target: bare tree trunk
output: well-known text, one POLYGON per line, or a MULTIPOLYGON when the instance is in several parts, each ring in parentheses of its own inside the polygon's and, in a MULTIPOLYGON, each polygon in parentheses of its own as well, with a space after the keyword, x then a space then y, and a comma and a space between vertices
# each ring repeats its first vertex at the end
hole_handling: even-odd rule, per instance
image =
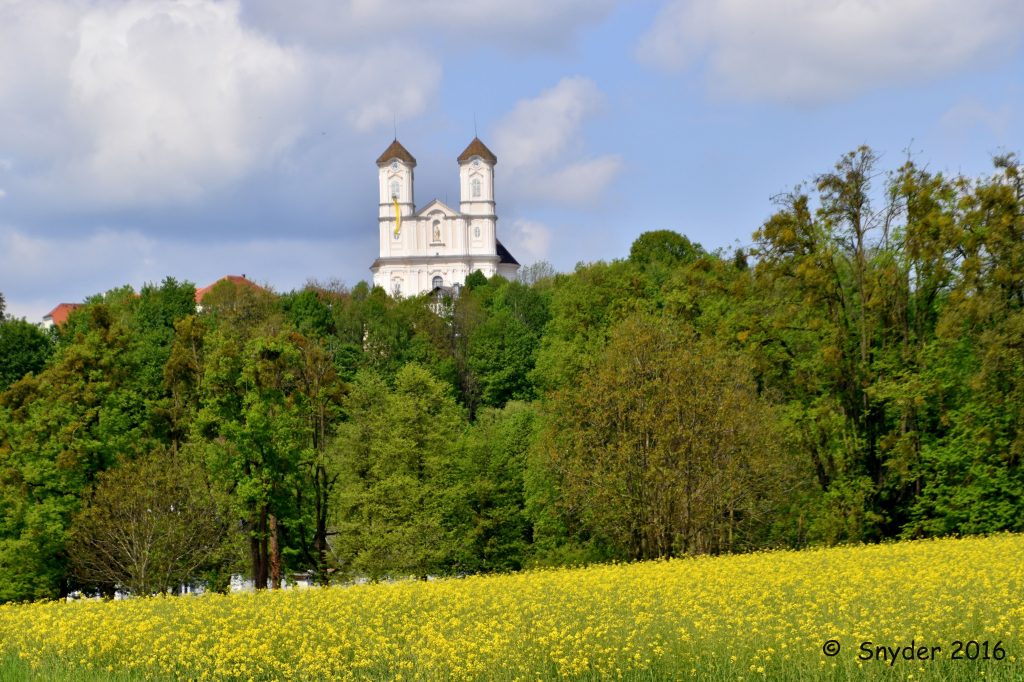
POLYGON ((316 526, 314 538, 314 544, 316 568, 318 577, 322 584, 327 584, 327 529, 328 497, 329 485, 327 473, 322 467, 318 467, 316 478, 320 483, 316 492, 316 526))
POLYGON ((265 505, 261 510, 253 536, 250 542, 250 551, 254 584, 256 589, 267 589, 268 567, 267 518, 268 514, 265 505))
POLYGON ((251 568, 253 582, 256 589, 261 589, 259 577, 260 571, 260 540, 258 526, 252 530, 249 541, 250 564, 251 568))
POLYGON ((275 515, 271 514, 269 517, 269 551, 270 573, 271 589, 281 589, 281 558, 278 521, 275 515))

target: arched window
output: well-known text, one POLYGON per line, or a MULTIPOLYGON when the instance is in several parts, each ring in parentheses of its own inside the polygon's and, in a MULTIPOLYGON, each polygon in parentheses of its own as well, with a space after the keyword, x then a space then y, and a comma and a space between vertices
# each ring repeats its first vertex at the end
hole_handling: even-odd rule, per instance
POLYGON ((399 182, 396 180, 391 180, 390 187, 391 197, 395 198, 399 196, 399 182))
POLYGON ((440 276, 434 276, 432 280, 432 288, 437 289, 443 287, 443 278, 440 276))
POLYGON ((479 178, 473 178, 471 182, 471 195, 473 198, 477 198, 481 196, 481 183, 479 178))

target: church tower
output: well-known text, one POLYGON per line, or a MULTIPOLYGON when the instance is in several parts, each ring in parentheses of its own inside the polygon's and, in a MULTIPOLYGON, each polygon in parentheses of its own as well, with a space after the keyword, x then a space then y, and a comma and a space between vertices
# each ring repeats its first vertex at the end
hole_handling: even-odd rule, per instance
POLYGON ((380 286, 394 296, 414 296, 437 290, 461 286, 469 274, 479 269, 487 278, 497 274, 512 279, 520 266, 496 237, 497 219, 494 196, 494 168, 498 159, 478 138, 474 138, 458 158, 460 190, 460 202, 458 212, 435 199, 417 211, 414 200, 413 170, 416 165, 415 158, 395 139, 377 160, 379 181, 379 217, 380 256, 371 267, 375 286, 380 286))
POLYGON ((494 185, 494 168, 498 159, 478 138, 474 138, 458 158, 460 173, 460 211, 467 215, 495 216, 494 185))
POLYGON ((379 216, 381 220, 394 220, 396 198, 402 217, 411 215, 414 211, 414 169, 416 165, 415 159, 396 138, 377 160, 379 171, 379 216))

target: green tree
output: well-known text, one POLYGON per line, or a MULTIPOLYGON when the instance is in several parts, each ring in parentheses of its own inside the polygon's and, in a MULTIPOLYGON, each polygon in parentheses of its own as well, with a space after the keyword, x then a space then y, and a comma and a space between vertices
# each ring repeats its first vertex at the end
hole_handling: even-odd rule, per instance
POLYGON ((300 291, 285 295, 282 299, 281 305, 293 326, 301 333, 307 336, 324 337, 334 333, 334 321, 332 313, 332 293, 321 289, 308 287, 300 291))
POLYGON ((145 387, 153 400, 163 395, 163 370, 169 356, 176 322, 195 313, 195 286, 189 282, 178 283, 173 277, 166 277, 159 287, 148 283, 142 287, 138 299, 134 304, 129 324, 134 352, 137 357, 140 371, 139 383, 145 387))
POLYGON ((704 252, 701 246, 693 243, 684 236, 670 230, 658 230, 643 233, 634 241, 630 249, 629 260, 641 266, 650 266, 656 264, 671 267, 691 262, 701 256, 704 252))
POLYGON ((536 410, 526 402, 510 402, 501 409, 485 408, 478 413, 476 421, 467 432, 461 452, 452 462, 452 483, 445 492, 447 502, 444 523, 453 539, 452 568, 469 572, 518 570, 525 565, 529 553, 531 537, 530 521, 525 512, 525 475, 528 451, 536 438, 537 424, 536 410))
POLYGON ((447 491, 453 481, 452 465, 466 420, 447 386, 419 365, 410 364, 400 369, 392 389, 377 375, 365 372, 358 374, 345 404, 349 419, 340 434, 345 464, 343 481, 337 491, 339 515, 336 551, 341 566, 346 572, 377 577, 385 575, 426 575, 450 565, 454 549, 443 522, 447 491))
MULTIPOLYGON (((881 177, 874 152, 865 146, 843 156, 832 171, 816 177, 817 211, 810 197, 800 190, 779 199, 782 207, 756 234, 758 263, 755 272, 756 292, 770 303, 754 326, 763 355, 771 355, 769 381, 791 404, 789 426, 799 434, 795 441, 814 467, 825 504, 819 536, 830 541, 876 539, 898 528, 911 475, 894 465, 897 451, 904 464, 914 459, 904 449, 916 440, 913 415, 904 410, 914 405, 891 391, 895 385, 886 383, 893 370, 901 371, 898 386, 915 386, 918 370, 915 353, 901 329, 909 298, 908 269, 899 252, 900 218, 906 219, 906 206, 920 194, 913 183, 900 185, 900 177, 890 178, 879 191, 876 186, 881 177)), ((906 167, 903 178, 911 178, 914 169, 906 167)))
POLYGON ((69 533, 68 551, 72 571, 82 584, 94 587, 118 586, 137 596, 176 590, 180 585, 194 581, 202 571, 223 558, 225 545, 231 529, 231 522, 218 503, 201 470, 171 453, 159 450, 99 475, 96 486, 74 518, 69 533))
POLYGON ((51 338, 38 327, 23 320, 4 319, 0 313, 0 393, 27 374, 36 373, 43 369, 53 350, 51 338))
POLYGON ((936 227, 951 235, 956 248, 951 257, 938 263, 938 272, 955 267, 957 276, 938 315, 937 339, 930 349, 933 359, 928 377, 944 409, 936 418, 932 437, 923 439, 920 474, 915 483, 921 492, 914 500, 911 518, 903 529, 904 535, 993 532, 1000 530, 1021 530, 1024 513, 1024 354, 1020 340, 1024 334, 1024 172, 1013 155, 995 159, 996 174, 975 183, 960 182, 955 220, 936 227))
POLYGON ((464 282, 465 288, 470 291, 476 288, 487 285, 487 277, 480 270, 476 270, 467 276, 464 282))
POLYGON ((530 399, 534 391, 529 377, 534 365, 534 354, 538 336, 508 309, 502 309, 493 313, 483 322, 474 329, 468 345, 467 364, 474 377, 473 384, 478 387, 480 403, 486 406, 501 407, 508 401, 530 399))
POLYGON ((312 427, 303 410, 299 386, 302 380, 298 350, 290 343, 286 331, 274 336, 256 336, 245 342, 225 335, 219 330, 206 337, 201 406, 194 422, 194 447, 198 447, 212 478, 228 493, 249 537, 250 568, 256 588, 279 587, 282 576, 282 525, 298 515, 293 494, 300 476, 299 463, 310 440, 308 430, 312 427))
POLYGON ((299 466, 301 475, 296 488, 296 505, 302 512, 307 505, 312 505, 311 514, 304 513, 296 525, 296 534, 301 546, 302 559, 313 567, 322 581, 326 582, 329 559, 328 539, 332 517, 334 491, 341 474, 341 464, 336 435, 342 416, 341 404, 344 396, 344 386, 337 376, 334 360, 321 341, 308 338, 297 333, 290 336, 289 341, 297 351, 297 370, 296 403, 308 426, 301 432, 307 434, 309 439, 300 452, 299 466), (311 515, 313 519, 308 523, 303 519, 311 515))
POLYGON ((609 263, 601 262, 578 266, 574 274, 557 276, 550 292, 550 320, 546 325, 538 347, 533 384, 542 390, 553 390, 573 383, 579 372, 604 344, 609 327, 635 312, 652 312, 659 307, 659 292, 653 282, 646 277, 635 264, 623 261, 609 263))
POLYGON ((134 381, 138 373, 130 352, 130 337, 125 327, 114 319, 107 304, 88 305, 81 313, 79 330, 73 339, 65 339, 56 351, 52 364, 39 374, 21 379, 0 396, 0 580, 2 600, 53 597, 71 588, 66 578, 66 530, 83 494, 100 473, 157 445, 149 434, 147 414, 134 381))
POLYGON ((575 385, 555 393, 546 408, 548 423, 543 447, 549 466, 556 472, 561 489, 560 505, 579 515, 585 525, 625 556, 635 559, 744 549, 757 546, 757 532, 769 520, 780 493, 792 482, 791 466, 778 450, 771 410, 758 396, 747 365, 713 341, 697 338, 658 318, 635 315, 613 327, 608 343, 575 385))

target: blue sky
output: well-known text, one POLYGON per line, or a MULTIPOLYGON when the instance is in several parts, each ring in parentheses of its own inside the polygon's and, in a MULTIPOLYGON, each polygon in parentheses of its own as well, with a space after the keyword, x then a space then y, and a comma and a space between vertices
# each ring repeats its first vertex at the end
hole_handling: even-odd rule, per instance
POLYGON ((312 278, 356 284, 376 256, 376 156, 390 143, 397 118, 399 140, 417 157, 416 198, 420 207, 435 197, 457 205, 457 156, 477 132, 497 155, 496 186, 500 238, 524 265, 542 258, 567 271, 578 262, 624 257, 633 239, 647 229, 675 229, 711 249, 744 244, 773 209, 771 197, 830 168, 840 155, 864 143, 876 149, 886 169, 900 165, 908 149, 933 171, 987 174, 993 154, 1024 151, 1024 5, 1016 0, 474 0, 135 0, 0 0, 0 287, 11 313, 36 321, 58 302, 73 302, 116 286, 160 281, 166 274, 204 285, 226 274, 242 274, 286 292, 312 278))

